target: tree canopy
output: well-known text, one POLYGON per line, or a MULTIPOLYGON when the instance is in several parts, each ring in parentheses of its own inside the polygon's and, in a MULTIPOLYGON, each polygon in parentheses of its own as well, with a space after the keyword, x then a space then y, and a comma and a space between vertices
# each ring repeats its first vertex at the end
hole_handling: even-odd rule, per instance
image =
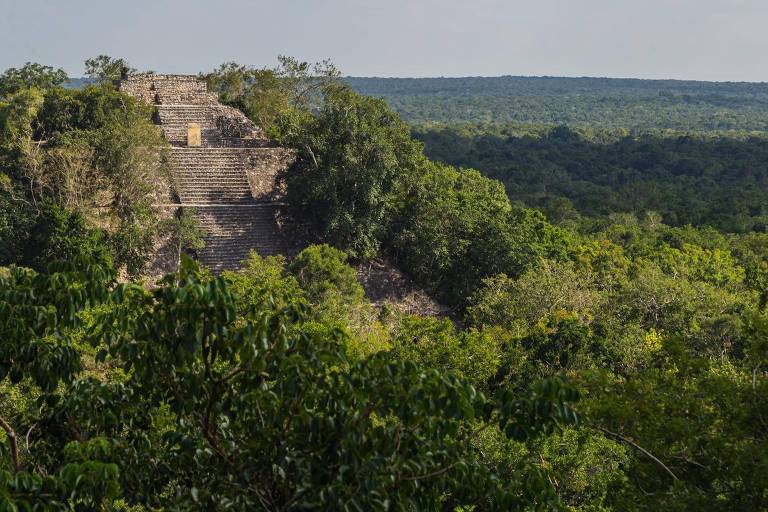
POLYGON ((576 399, 575 391, 558 379, 546 379, 519 396, 506 391, 486 396, 461 377, 381 353, 353 362, 346 357, 342 332, 328 335, 307 327, 307 307, 300 296, 283 305, 264 303, 241 308, 226 279, 206 277, 186 258, 178 274, 168 276, 151 292, 130 282, 109 290, 114 274, 94 264, 51 267, 49 275, 13 268, 0 281, 2 319, 2 359, 13 363, 2 367, 0 386, 14 383, 34 387, 37 399, 2 417, 10 466, 0 477, 0 503, 6 508, 108 507, 117 502, 154 507, 372 510, 480 506, 494 511, 548 506, 558 501, 547 481, 535 471, 524 478, 500 480, 485 463, 473 440, 485 428, 498 429, 507 437, 522 441, 539 437, 577 420, 568 404, 576 399), (76 344, 89 343, 95 351, 93 375, 76 344), (22 450, 18 432, 28 432, 22 450))
MULTIPOLYGON (((274 69, 227 64, 203 77, 226 103, 239 107, 297 156, 281 177, 285 224, 307 242, 294 254, 265 256, 252 253, 238 270, 215 275, 183 255, 199 241, 199 228, 185 211, 168 223, 157 224, 151 196, 163 178, 161 142, 147 109, 115 90, 109 78, 129 65, 119 59, 97 57, 91 64, 101 83, 76 90, 63 89, 57 70, 31 64, 0 78, 0 314, 0 510, 472 510, 567 510, 589 512, 680 510, 762 510, 768 508, 767 409, 768 363, 768 236, 764 228, 762 134, 702 132, 721 121, 701 119, 716 104, 738 126, 760 126, 761 85, 664 83, 672 92, 659 95, 658 84, 593 80, 497 80, 489 93, 500 106, 513 82, 523 117, 553 116, 570 87, 581 86, 585 99, 566 116, 570 123, 409 127, 383 100, 357 95, 327 62, 315 66, 284 57, 274 69), (398 266, 397 283, 420 288, 442 304, 440 316, 425 316, 399 298, 371 300, 358 280, 366 265, 398 266), (181 265, 174 274, 146 281, 148 242, 167 228, 181 265), (697 133, 637 131, 652 116, 654 123, 691 124, 697 133), (629 100, 652 110, 616 106, 621 116, 607 117, 605 106, 629 100), (669 104, 686 104, 668 120, 669 104)), ((458 104, 459 90, 476 79, 447 80, 446 97, 424 101, 418 111, 436 121, 435 104, 458 104)), ((460 98, 481 112, 489 97, 460 98)), ((405 97, 425 83, 400 83, 405 97)))
POLYGON ((66 77, 48 67, 30 64, 21 70, 10 70, 0 77, 0 90, 13 91, 0 101, 0 201, 7 216, 18 220, 0 223, 7 226, 1 233, 0 244, 8 248, 0 263, 21 263, 41 269, 41 265, 26 256, 33 255, 40 261, 50 257, 66 258, 67 253, 59 253, 52 247, 46 251, 46 239, 59 228, 61 237, 69 237, 66 231, 71 230, 71 241, 99 238, 117 265, 124 266, 129 274, 138 275, 144 272, 158 224, 154 205, 164 183, 171 183, 163 165, 163 148, 166 144, 151 120, 151 108, 116 90, 111 82, 66 90, 59 85, 66 77), (66 210, 72 219, 67 226, 58 210, 66 210), (80 236, 83 230, 100 231, 99 235, 80 236))

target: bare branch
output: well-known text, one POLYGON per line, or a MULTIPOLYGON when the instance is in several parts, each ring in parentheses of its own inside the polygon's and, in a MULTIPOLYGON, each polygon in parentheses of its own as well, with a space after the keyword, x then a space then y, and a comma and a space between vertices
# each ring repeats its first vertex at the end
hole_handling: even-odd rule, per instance
POLYGON ((648 451, 634 442, 624 437, 617 433, 608 430, 601 427, 595 427, 600 431, 613 437, 635 448, 647 456, 663 468, 675 481, 680 480, 664 463, 648 451))
POLYGON ((403 477, 403 480, 412 481, 420 480, 430 478, 441 475, 447 472, 458 464, 460 462, 455 462, 445 467, 427 474, 418 476, 408 477, 403 477))
POLYGON ((31 456, 31 453, 29 445, 30 440, 30 436, 32 432, 37 425, 38 424, 33 424, 28 430, 25 437, 25 446, 27 451, 31 456))
POLYGON ((316 158, 314 153, 309 145, 306 145, 306 149, 307 149, 309 153, 312 158, 315 170, 319 169, 319 165, 316 158))
POLYGON ((21 471, 21 464, 19 456, 18 447, 18 438, 16 433, 10 425, 0 416, 0 426, 6 433, 8 440, 9 440, 11 456, 14 468, 14 472, 18 472, 21 471))

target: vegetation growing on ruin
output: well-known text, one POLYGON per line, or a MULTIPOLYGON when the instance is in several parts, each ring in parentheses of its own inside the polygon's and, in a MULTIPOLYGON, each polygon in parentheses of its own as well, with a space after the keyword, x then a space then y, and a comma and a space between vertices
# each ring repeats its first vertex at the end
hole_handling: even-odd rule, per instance
POLYGON ((768 507, 768 436, 768 244, 759 197, 761 138, 725 141, 717 137, 629 139, 612 133, 543 127, 419 129, 417 135, 440 162, 430 160, 408 126, 381 100, 356 94, 330 71, 284 59, 279 68, 255 71, 231 63, 205 76, 226 102, 238 105, 299 156, 283 177, 289 216, 316 241, 293 258, 250 256, 241 270, 216 277, 185 258, 180 269, 149 289, 137 280, 116 284, 116 267, 141 272, 125 252, 152 225, 122 205, 112 178, 148 186, 133 188, 136 207, 154 186, 132 167, 150 126, 148 114, 106 84, 65 92, 55 71, 38 67, 7 71, 0 82, 3 172, 0 223, 0 317, 0 503, 9 508, 95 509, 430 510, 759 510, 768 507), (391 260, 451 310, 449 318, 423 317, 369 304, 351 266, 375 257, 391 260), (78 188, 58 176, 81 176, 98 176, 96 188, 78 188), (56 166, 55 151, 75 151, 84 158, 56 166), (46 156, 35 169, 26 160, 30 144, 46 156), (111 223, 99 226, 91 212, 104 204, 111 223), (649 183, 656 183, 669 200, 652 202, 649 183), (122 223, 134 227, 134 237, 120 236, 122 223), (626 204, 631 189, 639 190, 638 204, 626 204))
POLYGON ((0 254, 2 264, 16 263, 43 270, 46 262, 56 259, 67 259, 79 252, 108 251, 118 266, 135 276, 142 274, 153 247, 153 239, 157 226, 157 217, 153 207, 158 192, 169 179, 163 172, 162 157, 163 139, 152 122, 150 109, 116 90, 110 81, 80 89, 63 89, 60 85, 66 77, 60 70, 29 64, 20 70, 10 69, 0 76, 0 178, 0 208, 5 214, 0 223, 4 247, 0 254))

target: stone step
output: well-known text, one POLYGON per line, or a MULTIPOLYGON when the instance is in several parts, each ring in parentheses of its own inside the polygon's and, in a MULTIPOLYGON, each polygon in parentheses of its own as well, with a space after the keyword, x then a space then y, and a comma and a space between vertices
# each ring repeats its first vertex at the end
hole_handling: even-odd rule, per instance
MULTIPOLYGON (((201 145, 198 147, 205 148, 266 148, 273 147, 269 144, 257 139, 248 139, 244 140, 240 139, 221 139, 201 138, 201 145)), ((180 148, 188 146, 186 136, 182 138, 180 137, 175 139, 166 137, 172 148, 180 148)))
POLYGON ((198 189, 182 189, 178 191, 183 202, 196 202, 209 203, 217 201, 226 204, 235 201, 239 203, 244 201, 253 199, 250 194, 250 190, 234 189, 225 190, 225 189, 214 190, 198 189))
POLYGON ((233 270, 239 268, 242 261, 247 258, 251 250, 255 250, 262 255, 278 254, 282 252, 284 244, 275 219, 277 205, 252 203, 244 206, 221 206, 199 207, 195 209, 195 215, 207 232, 205 237, 206 247, 197 252, 200 262, 216 273, 226 270, 233 270))
POLYGON ((212 176, 217 175, 225 175, 229 174, 234 176, 239 175, 246 176, 246 168, 241 165, 223 165, 199 164, 192 164, 188 165, 173 166, 172 170, 175 174, 182 175, 203 175, 207 174, 212 176))
POLYGON ((172 168, 173 175, 180 178, 205 180, 206 178, 211 179, 216 179, 221 178, 225 179, 232 178, 241 178, 246 181, 247 175, 245 170, 241 168, 190 167, 187 168, 179 169, 172 168))
POLYGON ((230 154, 243 153, 257 155, 272 152, 280 152, 284 151, 283 148, 272 146, 274 147, 252 148, 202 148, 192 147, 172 148, 171 154, 190 155, 198 153, 207 155, 210 154, 230 154))
POLYGON ((177 185, 187 188, 197 188, 202 189, 211 187, 215 187, 231 189, 231 188, 250 189, 249 186, 248 181, 239 176, 226 179, 219 177, 212 179, 206 179, 202 176, 198 177, 197 176, 181 177, 177 176, 177 185))
POLYGON ((236 172, 229 172, 213 171, 206 169, 200 169, 198 170, 192 170, 181 172, 176 171, 174 174, 178 181, 189 183, 214 184, 220 181, 226 183, 238 183, 247 185, 248 181, 245 174, 241 169, 236 172))
POLYGON ((241 187, 240 188, 220 189, 198 188, 199 189, 181 187, 180 193, 185 203, 195 197, 212 198, 217 196, 242 199, 243 198, 252 199, 250 193, 250 189, 241 187))
POLYGON ((244 188, 218 189, 198 188, 200 189, 188 188, 183 188, 179 191, 182 196, 182 199, 187 198, 187 200, 196 197, 203 197, 208 198, 217 196, 228 197, 232 198, 232 197, 252 199, 250 195, 250 189, 244 188))
POLYGON ((246 192, 251 190, 246 184, 227 186, 223 185, 214 189, 212 186, 196 186, 193 184, 183 183, 177 183, 177 186, 181 187, 186 190, 192 192, 200 192, 217 190, 238 191, 246 192))
POLYGON ((181 175, 177 173, 176 178, 177 185, 186 186, 191 186, 206 187, 216 185, 220 183, 228 188, 236 185, 242 187, 248 187, 248 182, 243 173, 236 175, 207 174, 203 175, 202 173, 198 175, 194 174, 181 175))
POLYGON ((223 189, 206 189, 202 188, 198 189, 180 187, 182 189, 178 191, 184 202, 189 202, 196 198, 203 198, 207 202, 217 197, 222 198, 222 202, 228 202, 234 199, 239 201, 245 199, 252 199, 250 192, 250 189, 239 188, 223 189))
POLYGON ((237 188, 250 190, 248 181, 239 177, 212 179, 204 179, 201 177, 189 176, 187 177, 177 176, 176 185, 187 188, 196 188, 203 189, 213 187, 219 187, 228 189, 237 188))
POLYGON ((247 167, 237 164, 236 165, 230 164, 221 165, 200 163, 194 164, 182 165, 174 165, 171 170, 176 174, 181 175, 189 175, 208 174, 212 176, 215 175, 239 175, 246 176, 247 167))
POLYGON ((193 171, 187 172, 176 172, 177 181, 192 185, 205 186, 214 185, 220 183, 224 185, 232 185, 236 184, 248 187, 248 181, 244 172, 240 170, 235 173, 220 172, 207 170, 198 170, 197 172, 193 171))
POLYGON ((203 195, 187 194, 180 192, 179 195, 183 203, 206 204, 216 204, 225 203, 234 205, 241 204, 247 204, 252 199, 250 196, 242 195, 239 196, 216 193, 207 194, 203 195))
POLYGON ((221 195, 236 195, 246 197, 250 197, 250 188, 244 186, 236 187, 223 187, 219 188, 203 187, 198 187, 196 188, 191 186, 177 185, 182 189, 181 192, 187 194, 185 195, 194 196, 201 195, 210 196, 218 194, 221 195))
POLYGON ((187 167, 180 169, 173 169, 174 175, 182 177, 191 177, 203 179, 207 176, 212 179, 222 177, 239 177, 246 178, 246 172, 241 168, 230 168, 192 167, 187 167))
POLYGON ((222 187, 229 188, 238 187, 245 188, 249 188, 247 178, 242 171, 238 174, 233 174, 229 175, 216 173, 202 174, 177 174, 177 184, 181 186, 204 188, 221 185, 222 187))
POLYGON ((203 159, 191 159, 189 160, 170 158, 169 163, 177 167, 179 171, 189 168, 199 169, 203 169, 207 168, 212 169, 240 170, 243 172, 251 166, 249 162, 238 159, 219 159, 215 158, 203 159))
POLYGON ((180 162, 171 162, 178 165, 173 170, 174 172, 191 174, 204 173, 208 172, 212 174, 225 174, 229 173, 245 175, 246 168, 239 162, 192 162, 188 163, 180 162))

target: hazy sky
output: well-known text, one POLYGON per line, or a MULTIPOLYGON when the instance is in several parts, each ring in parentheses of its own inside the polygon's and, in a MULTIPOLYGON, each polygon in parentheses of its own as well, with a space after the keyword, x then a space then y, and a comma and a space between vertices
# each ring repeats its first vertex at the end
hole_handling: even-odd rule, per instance
POLYGON ((101 53, 124 57, 137 69, 171 73, 194 73, 208 70, 227 60, 260 66, 273 64, 278 53, 315 61, 329 56, 345 74, 360 76, 413 76, 528 75, 601 76, 749 81, 768 81, 768 0, 313 0, 119 0, 0 0, 0 70, 32 61, 63 67, 73 76, 81 75, 83 59, 101 53))

